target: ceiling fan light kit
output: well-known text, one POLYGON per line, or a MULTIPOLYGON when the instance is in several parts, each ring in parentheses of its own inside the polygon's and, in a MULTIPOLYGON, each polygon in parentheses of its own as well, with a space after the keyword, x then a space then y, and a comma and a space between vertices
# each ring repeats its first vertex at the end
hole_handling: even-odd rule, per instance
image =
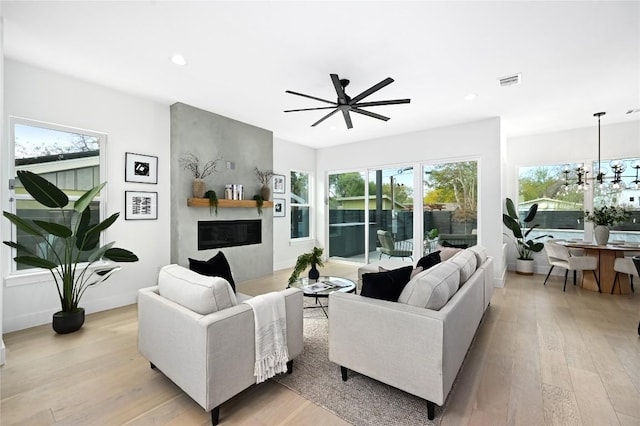
POLYGON ((321 107, 287 110, 283 112, 294 112, 320 110, 332 110, 310 126, 314 127, 338 112, 342 112, 345 123, 348 129, 354 128, 353 126, 350 114, 352 112, 378 119, 383 121, 387 121, 391 118, 362 109, 364 107, 368 107, 410 103, 410 99, 401 99, 366 102, 360 102, 365 98, 395 81, 389 77, 380 82, 352 98, 346 94, 345 89, 350 82, 348 79, 340 79, 337 74, 329 74, 337 95, 337 101, 332 101, 288 90, 285 92, 295 95, 319 101, 332 105, 321 107))

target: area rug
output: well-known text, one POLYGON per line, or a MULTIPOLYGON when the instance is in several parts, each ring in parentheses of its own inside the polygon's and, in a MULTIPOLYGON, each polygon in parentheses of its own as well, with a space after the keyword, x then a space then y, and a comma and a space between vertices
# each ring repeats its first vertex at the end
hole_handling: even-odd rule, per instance
POLYGON ((427 418, 427 409, 425 400, 412 395, 352 371, 349 371, 348 381, 343 382, 341 378, 340 367, 336 364, 330 362, 328 356, 328 321, 320 309, 306 309, 304 320, 304 352, 294 360, 294 368, 291 375, 283 374, 273 379, 318 405, 327 409, 351 424, 356 425, 439 425, 443 409, 436 406, 435 417, 431 422, 427 418))

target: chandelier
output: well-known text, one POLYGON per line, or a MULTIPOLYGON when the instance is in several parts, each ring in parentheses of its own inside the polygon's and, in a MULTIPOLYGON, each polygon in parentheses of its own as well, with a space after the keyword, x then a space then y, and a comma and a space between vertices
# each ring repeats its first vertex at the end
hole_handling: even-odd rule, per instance
MULTIPOLYGON (((608 191, 617 192, 627 189, 640 189, 640 181, 639 177, 640 163, 640 159, 632 160, 629 165, 631 169, 635 169, 635 179, 628 184, 621 178, 633 178, 633 175, 625 176, 622 174, 627 170, 627 166, 624 160, 612 160, 609 164, 612 173, 612 177, 606 177, 608 173, 607 169, 601 167, 601 127, 600 118, 607 113, 603 112, 598 112, 593 114, 598 120, 598 160, 596 165, 597 169, 594 178, 596 187, 600 192, 604 192, 608 191)), ((568 193, 573 188, 576 192, 585 191, 589 191, 591 187, 588 176, 589 172, 583 163, 572 165, 567 164, 563 167, 564 181, 561 186, 561 192, 568 193), (576 182, 570 182, 569 175, 573 172, 576 177, 576 182)))

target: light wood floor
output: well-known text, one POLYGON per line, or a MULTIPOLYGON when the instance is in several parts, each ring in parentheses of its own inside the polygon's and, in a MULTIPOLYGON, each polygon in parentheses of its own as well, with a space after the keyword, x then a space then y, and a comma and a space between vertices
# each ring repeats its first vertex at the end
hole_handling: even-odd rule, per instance
MULTIPOLYGON (((562 278, 552 276, 546 287, 542 286, 543 276, 525 277, 509 275, 505 289, 497 289, 448 401, 442 425, 567 424, 603 425, 609 424, 640 425, 640 337, 636 334, 640 314, 640 295, 614 296, 583 291, 578 287, 568 286, 566 293, 562 293, 562 278)), ((148 362, 136 352, 137 325, 135 305, 89 315, 81 332, 59 337, 46 325, 3 335, 7 350, 7 364, 0 368, 1 389, 0 422, 3 426, 60 424, 81 425, 210 425, 210 416, 160 373, 149 368, 148 362)), ((267 382, 249 389, 221 406, 221 425, 344 425, 341 419, 275 382, 267 382)), ((285 287, 289 271, 285 270, 268 277, 239 284, 239 291, 253 295, 285 287)), ((332 262, 322 269, 323 273, 356 278, 356 266, 332 262)))

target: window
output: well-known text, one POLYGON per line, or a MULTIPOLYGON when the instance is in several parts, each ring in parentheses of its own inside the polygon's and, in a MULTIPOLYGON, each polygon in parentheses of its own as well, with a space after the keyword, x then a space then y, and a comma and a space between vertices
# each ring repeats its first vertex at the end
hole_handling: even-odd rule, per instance
POLYGON ((472 246, 477 244, 478 234, 477 214, 478 210, 478 161, 464 161, 427 165, 423 166, 423 210, 424 253, 436 250, 436 245, 472 246))
MULTIPOLYGON (((68 195, 70 200, 68 208, 73 209, 73 201, 77 200, 85 191, 94 187, 101 182, 101 153, 106 141, 106 135, 98 133, 40 122, 11 117, 11 140, 13 144, 14 165, 13 176, 20 170, 27 170, 38 174, 56 185, 68 195)), ((14 213, 23 218, 32 219, 45 218, 49 221, 54 220, 65 223, 70 215, 61 214, 58 209, 49 209, 36 202, 24 189, 16 177, 14 186, 15 200, 13 205, 14 213)), ((18 243, 34 251, 44 254, 45 247, 33 237, 13 227, 12 233, 18 243)), ((95 198, 90 207, 91 215, 90 223, 99 223, 103 214, 102 194, 95 198)), ((12 262, 13 268, 24 269, 28 267, 12 262)))
POLYGON ((291 171, 291 239, 307 238, 310 237, 310 176, 307 172, 291 171))

